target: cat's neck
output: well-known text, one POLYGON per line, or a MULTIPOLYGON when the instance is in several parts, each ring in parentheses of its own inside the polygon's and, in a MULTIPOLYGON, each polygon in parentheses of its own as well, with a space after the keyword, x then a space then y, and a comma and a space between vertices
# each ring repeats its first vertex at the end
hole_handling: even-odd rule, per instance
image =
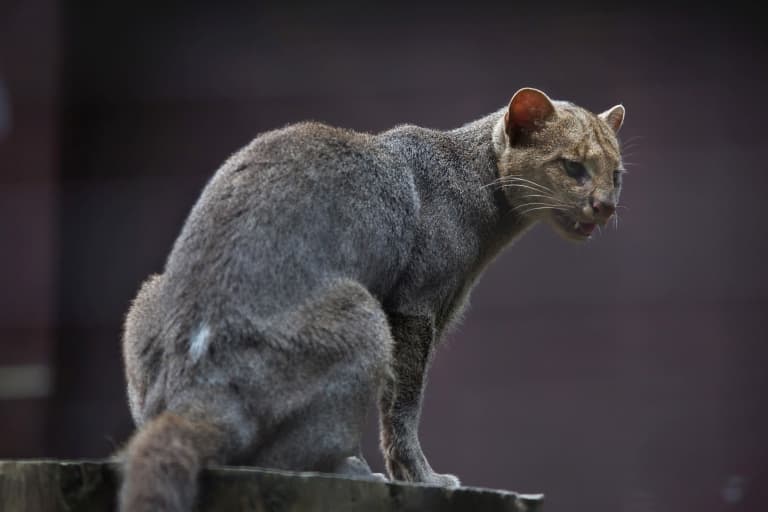
POLYGON ((504 113, 503 109, 453 130, 441 131, 411 126, 401 126, 380 134, 379 140, 404 160, 413 173, 415 187, 427 219, 444 218, 457 230, 461 230, 464 243, 475 248, 476 263, 481 267, 511 241, 519 236, 531 226, 532 222, 520 216, 508 199, 499 183, 498 154, 498 132, 504 113), (430 212, 440 212, 433 216, 430 212))
POLYGON ((466 183, 478 182, 480 187, 472 188, 468 187, 468 192, 472 192, 478 205, 494 205, 485 210, 488 223, 493 226, 494 232, 508 238, 517 236, 530 226, 531 222, 521 217, 505 193, 499 180, 499 156, 506 145, 503 121, 506 107, 446 133, 458 150, 457 155, 461 160, 460 171, 464 171, 466 183))
POLYGON ((446 132, 452 139, 468 153, 473 154, 473 159, 480 156, 487 157, 487 161, 479 162, 481 166, 473 169, 478 176, 490 182, 498 178, 498 157, 505 145, 503 127, 503 121, 506 108, 504 108, 478 119, 446 132))

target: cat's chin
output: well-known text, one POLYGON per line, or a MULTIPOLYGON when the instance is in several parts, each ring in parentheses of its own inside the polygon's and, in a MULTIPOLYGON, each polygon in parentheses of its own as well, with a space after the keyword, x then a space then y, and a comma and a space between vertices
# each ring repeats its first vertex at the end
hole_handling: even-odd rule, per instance
POLYGON ((567 214, 560 211, 554 211, 550 217, 550 222, 558 233, 564 238, 575 241, 583 241, 590 238, 597 224, 577 220, 567 214))

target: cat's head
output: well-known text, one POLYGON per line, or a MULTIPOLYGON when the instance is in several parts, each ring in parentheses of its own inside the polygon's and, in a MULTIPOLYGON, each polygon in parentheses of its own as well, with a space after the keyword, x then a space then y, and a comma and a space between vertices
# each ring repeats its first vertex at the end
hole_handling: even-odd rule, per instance
POLYGON ((618 105, 598 115, 567 102, 550 100, 542 91, 525 87, 515 93, 494 134, 494 141, 498 157, 499 183, 516 213, 528 220, 547 220, 563 237, 574 240, 583 240, 589 237, 597 224, 606 224, 614 214, 620 195, 623 169, 619 145, 616 135, 623 122, 625 111, 624 106, 618 105))

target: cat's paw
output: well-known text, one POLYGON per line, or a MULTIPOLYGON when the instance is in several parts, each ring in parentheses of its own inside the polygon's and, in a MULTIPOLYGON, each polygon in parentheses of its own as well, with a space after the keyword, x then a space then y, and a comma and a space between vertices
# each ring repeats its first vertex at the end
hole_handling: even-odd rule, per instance
POLYGON ((455 488, 460 487, 461 484, 459 478, 454 475, 448 474, 444 474, 432 473, 425 476, 422 481, 424 483, 437 486, 449 488, 455 488))
POLYGON ((389 480, 385 474, 381 473, 372 473, 371 476, 371 480, 383 482, 389 482, 389 480))
POLYGON ((380 481, 387 482, 388 480, 382 473, 373 473, 367 463, 362 457, 351 456, 346 458, 336 466, 333 472, 339 474, 358 477, 374 481, 380 481))
POLYGON ((449 474, 441 474, 434 472, 419 449, 417 452, 418 456, 413 456, 413 452, 407 453, 412 456, 400 457, 395 458, 391 452, 387 453, 386 463, 389 474, 393 480, 421 483, 448 488, 455 488, 460 486, 460 481, 456 476, 449 474))

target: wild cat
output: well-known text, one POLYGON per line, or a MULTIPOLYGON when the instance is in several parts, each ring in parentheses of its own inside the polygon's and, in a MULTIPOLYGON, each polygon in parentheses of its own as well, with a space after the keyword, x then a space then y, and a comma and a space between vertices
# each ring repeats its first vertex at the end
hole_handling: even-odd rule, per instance
POLYGON ((538 89, 518 89, 507 107, 452 131, 441 131, 406 125, 373 135, 308 122, 265 133, 228 159, 207 184, 178 237, 162 274, 151 276, 142 286, 126 317, 123 346, 130 408, 138 430, 125 448, 121 511, 190 510, 196 498, 198 473, 204 465, 230 463, 375 477, 360 453, 361 430, 369 403, 378 399, 382 450, 390 478, 452 487, 460 485, 457 476, 435 473, 422 451, 417 434, 425 375, 438 341, 459 313, 477 277, 499 251, 539 221, 547 221, 566 239, 583 240, 614 214, 621 188, 622 164, 617 136, 626 112, 620 104, 597 116, 571 103, 551 100, 538 89))

